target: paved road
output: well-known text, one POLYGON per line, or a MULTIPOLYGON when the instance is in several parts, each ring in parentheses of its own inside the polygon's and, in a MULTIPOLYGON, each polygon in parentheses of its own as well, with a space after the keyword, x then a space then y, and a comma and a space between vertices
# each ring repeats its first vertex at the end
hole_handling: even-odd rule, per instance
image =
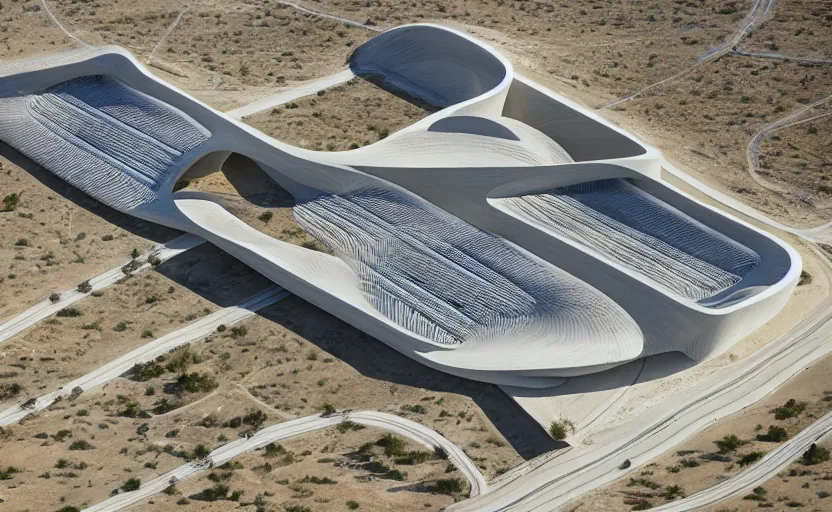
POLYGON ((449 455, 448 460, 455 465, 470 482, 473 496, 487 491, 485 480, 474 463, 463 451, 438 433, 418 423, 390 414, 368 411, 362 412, 345 412, 325 417, 319 416, 309 416, 273 425, 259 431, 250 438, 239 439, 222 446, 213 451, 204 459, 187 463, 143 484, 137 491, 118 494, 103 502, 83 510, 87 512, 114 512, 139 503, 169 487, 173 483, 213 467, 219 466, 241 454, 287 438, 334 426, 346 419, 364 425, 386 429, 410 438, 430 448, 441 448, 449 455))
POLYGON ((813 444, 829 436, 832 432, 832 413, 829 413, 802 431, 795 437, 767 454, 763 459, 742 472, 712 487, 694 494, 684 499, 651 509, 651 511, 674 512, 681 512, 701 509, 744 494, 756 487, 762 485, 799 457, 813 444))
POLYGON ((266 97, 236 109, 226 112, 226 115, 236 119, 241 119, 289 102, 299 98, 317 93, 319 91, 344 83, 355 77, 353 73, 350 69, 346 69, 325 77, 312 81, 294 88, 290 90, 282 91, 274 95, 266 97))
POLYGON ((832 299, 827 299, 802 322, 782 337, 732 366, 716 374, 712 380, 692 387, 673 404, 667 404, 669 412, 653 411, 643 424, 626 426, 606 443, 571 449, 550 456, 542 462, 530 461, 528 469, 520 467, 504 480, 491 483, 492 490, 487 496, 455 504, 447 510, 459 511, 552 510, 585 493, 621 477, 674 446, 699 430, 758 401, 812 362, 832 351, 832 344, 826 343, 832 334, 832 299), (631 460, 631 466, 623 470, 619 468, 625 460, 631 460))
MULTIPOLYGON (((86 297, 92 292, 101 290, 115 283, 126 276, 120 268, 131 260, 127 260, 120 265, 97 276, 90 278, 89 282, 92 288, 89 293, 82 293, 74 289, 62 293, 60 300, 54 303, 48 299, 44 300, 0 325, 0 343, 4 342, 42 320, 86 297)), ((131 273, 135 274, 141 272, 151 267, 146 261, 151 255, 155 255, 163 262, 203 243, 204 240, 194 235, 185 234, 165 244, 158 246, 136 259, 146 262, 131 273)))
POLYGON ((137 364, 151 361, 160 355, 205 337, 214 332, 220 324, 230 325, 255 314, 258 310, 275 303, 290 295, 276 284, 242 301, 239 305, 225 308, 209 315, 183 328, 168 334, 142 346, 106 364, 50 393, 38 397, 34 403, 24 407, 18 404, 0 412, 0 426, 11 424, 22 419, 28 415, 45 409, 57 400, 68 396, 77 388, 87 391, 102 385, 126 373, 137 364))

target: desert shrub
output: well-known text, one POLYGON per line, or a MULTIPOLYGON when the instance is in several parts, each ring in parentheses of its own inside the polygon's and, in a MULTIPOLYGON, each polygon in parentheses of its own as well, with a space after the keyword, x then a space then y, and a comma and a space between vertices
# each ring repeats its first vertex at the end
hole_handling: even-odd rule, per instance
POLYGON ((9 466, 4 469, 0 469, 0 480, 8 480, 12 479, 13 474, 21 472, 21 470, 11 466, 9 466))
POLYGON ((569 433, 574 431, 574 427, 572 423, 568 420, 564 420, 560 421, 553 421, 550 426, 549 433, 552 438, 556 440, 562 440, 566 438, 569 434, 569 433))
POLYGON ((129 478, 121 487, 121 489, 126 492, 134 491, 139 489, 141 484, 141 480, 137 478, 129 478))
POLYGON ((50 302, 54 303, 58 302, 61 298, 61 294, 59 293, 51 293, 49 297, 50 302))
POLYGON ((418 405, 402 405, 401 410, 408 412, 416 413, 421 414, 426 414, 427 410, 424 406, 416 404, 418 405))
POLYGON ((441 479, 437 480, 435 484, 435 488, 438 493, 450 495, 462 492, 463 486, 459 478, 454 478, 450 479, 441 479))
POLYGON ((743 497, 743 500, 760 501, 766 501, 766 497, 767 491, 762 487, 757 487, 752 490, 752 493, 747 495, 743 497))
POLYGON ((645 487, 654 490, 661 488, 661 485, 656 482, 652 481, 648 479, 642 478, 635 479, 631 477, 627 485, 628 487, 639 486, 645 487))
POLYGON ((337 484, 337 481, 331 479, 327 477, 323 477, 311 476, 307 475, 302 479, 301 478, 300 483, 310 483, 318 485, 330 485, 337 484))
POLYGON ((322 412, 322 416, 328 416, 334 414, 336 411, 336 409, 332 404, 328 403, 324 403, 321 407, 322 412))
POLYGON ((85 451, 94 449, 94 446, 85 440, 77 440, 70 444, 68 448, 71 451, 85 451))
POLYGON ((3 211, 8 212, 14 211, 17 207, 19 203, 19 198, 20 196, 16 193, 12 193, 5 196, 2 201, 4 206, 3 211))
POLYGON ((757 434, 756 439, 760 441, 773 442, 782 442, 788 440, 788 435, 787 431, 783 428, 778 426, 770 425, 766 434, 757 434))
POLYGON ((672 485, 665 488, 664 497, 671 501, 684 496, 684 489, 677 485, 672 485))
POLYGON ((337 428, 339 432, 344 433, 348 431, 355 431, 360 430, 365 428, 364 426, 349 420, 345 420, 338 424, 337 428))
POLYGON ((123 417, 133 418, 140 417, 144 411, 139 403, 135 401, 127 403, 124 408, 117 411, 117 415, 123 417))
POLYGON ((829 461, 830 459, 830 453, 828 449, 817 445, 813 443, 807 451, 803 453, 802 458, 803 465, 813 465, 829 461))
POLYGON ((92 287, 88 280, 85 280, 77 286, 77 290, 81 293, 89 293, 92 291, 92 287))
POLYGON ((210 454, 211 450, 207 447, 199 443, 194 449, 193 454, 195 458, 201 459, 206 457, 210 454))
POLYGON ((0 385, 0 400, 5 400, 10 399, 20 394, 22 390, 22 386, 17 383, 4 383, 0 385))
POLYGON ((133 380, 142 382, 161 376, 166 370, 160 365, 154 362, 149 362, 147 363, 140 363, 135 365, 131 373, 133 380))
POLYGON ((273 218, 273 214, 271 211, 267 211, 258 216, 257 219, 265 223, 267 223, 273 218))
POLYGON ((167 413, 180 407, 180 404, 171 402, 164 398, 154 402, 154 406, 151 410, 154 414, 159 415, 167 413))
POLYGON ((183 374, 177 381, 184 391, 193 393, 202 392, 208 392, 218 388, 218 383, 214 378, 208 375, 195 372, 188 374, 183 374))
POLYGON ((399 481, 405 481, 407 478, 407 473, 401 471, 397 469, 392 469, 381 475, 381 479, 385 479, 399 481))
POLYGON ((749 453, 742 456, 738 461, 739 467, 744 467, 752 464, 758 461, 764 457, 765 453, 761 451, 754 451, 749 453))
POLYGON ((419 464, 431 459, 434 457, 434 453, 426 451, 412 451, 401 457, 395 459, 395 464, 406 465, 410 465, 419 464))
POLYGON ((56 316, 61 317, 79 317, 83 315, 81 311, 77 309, 72 307, 67 307, 69 308, 64 308, 60 310, 56 313, 56 316))
POLYGON ((141 334, 141 338, 152 338, 153 336, 153 335, 152 331, 148 330, 143 330, 141 334))
POLYGON ((782 420, 798 416, 801 413, 805 410, 807 403, 805 402, 798 402, 794 399, 789 399, 784 405, 774 409, 775 419, 782 420))
POLYGON ((726 435, 721 439, 715 442, 719 450, 719 452, 725 454, 734 451, 745 443, 735 435, 726 435))
POLYGON ((682 467, 689 468, 698 467, 700 464, 696 459, 692 458, 684 458, 679 461, 679 462, 682 467))
POLYGON ((359 508, 360 507, 359 503, 353 500, 348 500, 346 503, 347 508, 350 510, 355 510, 359 508))
POLYGON ((382 436, 375 444, 384 448, 384 454, 388 456, 401 456, 405 454, 404 450, 405 444, 404 439, 389 433, 382 436))
POLYGON ((219 484, 213 487, 204 489, 196 496, 192 497, 204 501, 212 501, 225 500, 228 496, 229 488, 227 485, 219 484))

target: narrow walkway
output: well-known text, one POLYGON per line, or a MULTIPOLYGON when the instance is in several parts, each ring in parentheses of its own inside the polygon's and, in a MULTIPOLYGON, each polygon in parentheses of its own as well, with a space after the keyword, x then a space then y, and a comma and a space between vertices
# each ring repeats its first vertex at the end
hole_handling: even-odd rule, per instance
POLYGON ((355 77, 351 69, 347 69, 306 83, 298 86, 290 90, 281 91, 275 94, 255 101, 251 103, 225 113, 235 119, 243 119, 254 115, 258 113, 303 97, 313 95, 319 91, 327 89, 346 82, 355 77))

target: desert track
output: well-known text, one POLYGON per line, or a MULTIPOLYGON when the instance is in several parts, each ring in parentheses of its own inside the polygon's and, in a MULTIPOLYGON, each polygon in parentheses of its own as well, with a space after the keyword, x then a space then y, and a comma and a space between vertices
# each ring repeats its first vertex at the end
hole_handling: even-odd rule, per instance
POLYGON ((238 439, 212 451, 206 458, 185 464, 143 484, 139 490, 120 494, 94 506, 87 508, 84 512, 115 512, 131 506, 162 491, 174 483, 198 473, 223 464, 241 454, 261 448, 270 443, 314 431, 338 425, 340 422, 348 420, 363 425, 389 430, 414 440, 431 449, 441 449, 448 456, 448 460, 457 467, 471 484, 471 496, 487 492, 487 485, 484 478, 475 464, 461 449, 436 432, 418 423, 390 414, 369 411, 357 412, 346 411, 341 413, 327 416, 313 415, 281 423, 262 429, 251 437, 238 439))

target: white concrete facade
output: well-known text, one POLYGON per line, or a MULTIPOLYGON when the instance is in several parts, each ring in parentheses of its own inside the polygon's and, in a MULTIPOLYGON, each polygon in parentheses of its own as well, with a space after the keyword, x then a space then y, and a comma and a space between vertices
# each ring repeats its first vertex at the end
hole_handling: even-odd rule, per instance
POLYGON ((128 214, 198 235, 231 253, 281 286, 430 367, 472 379, 523 387, 547 387, 559 378, 595 372, 653 354, 678 351, 697 361, 717 355, 773 317, 788 299, 801 274, 800 256, 784 242, 702 203, 660 180, 661 153, 565 98, 514 73, 510 63, 490 47, 456 31, 431 25, 410 25, 384 32, 353 52, 350 63, 354 74, 436 111, 424 119, 372 145, 346 152, 321 153, 288 146, 214 109, 148 73, 125 49, 108 47, 45 63, 36 69, 0 77, 0 139, 98 200, 128 214), (336 253, 332 256, 275 240, 242 222, 205 194, 172 191, 181 176, 203 175, 217 170, 232 152, 251 158, 295 198, 297 222, 336 253))

